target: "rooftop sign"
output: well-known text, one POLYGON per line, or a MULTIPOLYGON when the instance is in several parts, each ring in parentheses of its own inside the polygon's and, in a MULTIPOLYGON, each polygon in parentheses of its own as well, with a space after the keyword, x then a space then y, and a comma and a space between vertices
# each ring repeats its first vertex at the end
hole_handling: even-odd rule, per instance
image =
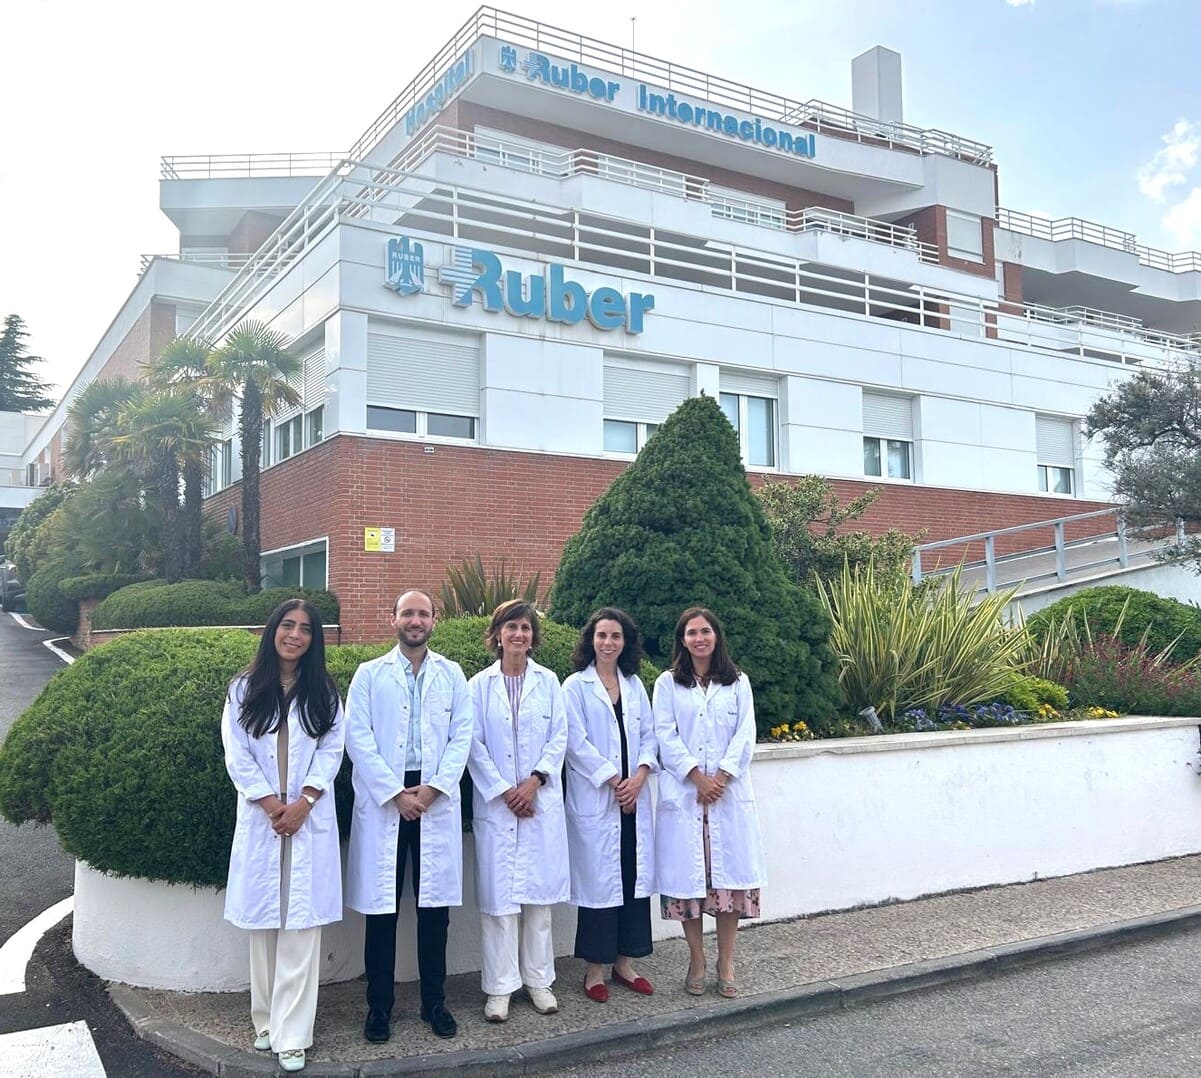
MULTIPOLYGON (((525 275, 515 270, 505 270, 498 255, 489 249, 452 246, 450 260, 438 270, 439 283, 450 286, 454 306, 470 307, 477 299, 485 311, 574 325, 587 319, 595 328, 606 331, 622 329, 631 334, 642 333, 645 315, 655 307, 654 295, 632 292, 627 296, 611 286, 603 286, 588 292, 581 283, 567 279, 565 266, 550 262, 546 275, 525 275)), ((426 291, 424 245, 406 236, 389 238, 386 253, 385 285, 405 297, 426 291)))
POLYGON ((762 146, 768 149, 805 158, 816 157, 816 139, 814 133, 784 128, 757 116, 752 118, 712 108, 701 100, 680 98, 674 93, 660 93, 644 82, 634 84, 633 90, 623 90, 623 82, 592 74, 575 63, 556 62, 550 55, 529 50, 522 59, 515 46, 500 44, 498 66, 503 73, 523 73, 527 81, 607 104, 623 104, 641 113, 674 121, 679 124, 762 146))

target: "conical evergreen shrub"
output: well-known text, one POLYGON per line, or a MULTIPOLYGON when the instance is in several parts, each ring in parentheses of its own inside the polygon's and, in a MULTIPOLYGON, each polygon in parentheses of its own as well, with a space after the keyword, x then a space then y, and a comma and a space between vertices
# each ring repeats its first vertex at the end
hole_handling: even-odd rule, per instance
POLYGON ((768 525, 743 471, 736 434, 712 397, 689 398, 661 425, 634 462, 586 512, 580 531, 565 544, 550 599, 555 620, 579 626, 598 605, 614 604, 632 613, 645 637, 649 658, 664 668, 670 661, 675 621, 686 607, 696 604, 711 608, 723 621, 732 658, 751 678, 760 732, 780 722, 802 719, 817 728, 839 707, 833 655, 827 644, 829 623, 815 595, 791 583, 772 545, 768 525))

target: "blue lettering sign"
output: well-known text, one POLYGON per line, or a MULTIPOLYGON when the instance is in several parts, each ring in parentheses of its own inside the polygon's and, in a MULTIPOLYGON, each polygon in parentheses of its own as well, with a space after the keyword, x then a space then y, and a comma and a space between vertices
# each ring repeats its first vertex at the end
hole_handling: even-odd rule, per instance
POLYGON ((443 108, 474 73, 474 53, 469 49, 463 56, 449 65, 425 96, 417 101, 404 116, 405 133, 411 136, 443 108))
MULTIPOLYGON (((573 326, 586 320, 599 330, 624 329, 628 334, 642 333, 646 314, 655 309, 654 295, 633 292, 626 296, 611 286, 602 286, 589 293, 581 283, 568 279, 564 265, 550 262, 545 276, 522 274, 514 269, 506 271, 496 253, 483 248, 453 247, 450 261, 438 271, 439 282, 450 287, 452 304, 467 308, 477 301, 488 312, 504 312, 512 316, 545 320, 573 326)), ((424 290, 423 246, 407 237, 395 237, 388 240, 385 284, 402 295, 411 295, 424 290)))
MULTIPOLYGON (((589 75, 574 63, 565 66, 553 63, 549 56, 536 52, 530 52, 520 65, 528 80, 542 83, 548 86, 611 103, 620 89, 620 83, 589 75)), ((508 60, 503 47, 501 58, 501 70, 512 70, 506 66, 508 60)))

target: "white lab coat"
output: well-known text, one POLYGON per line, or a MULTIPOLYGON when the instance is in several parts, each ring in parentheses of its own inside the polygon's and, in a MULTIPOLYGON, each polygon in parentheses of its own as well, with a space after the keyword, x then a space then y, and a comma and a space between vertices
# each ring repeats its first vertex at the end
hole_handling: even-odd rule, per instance
POLYGON ((235 832, 231 852, 224 915, 235 926, 248 929, 305 929, 339 921, 342 916, 340 848, 333 785, 342 761, 345 730, 344 717, 340 702, 333 727, 318 739, 311 738, 302 728, 294 701, 288 714, 288 790, 280 791, 276 731, 254 738, 237 721, 246 683, 244 674, 233 680, 227 693, 221 728, 226 767, 238 795, 235 832), (281 923, 280 896, 282 843, 266 813, 254 802, 273 793, 291 804, 306 786, 323 792, 292 839, 287 924, 281 923))
POLYGON ((568 851, 561 775, 567 743, 567 720, 563 693, 555 673, 529 659, 519 709, 515 739, 511 709, 499 661, 470 679, 469 688, 476 720, 468 766, 474 783, 474 833, 477 869, 478 902, 481 913, 498 917, 518 913, 522 904, 545 905, 568 901, 569 893, 568 851), (503 793, 528 778, 535 770, 547 774, 547 782, 536 791, 533 817, 518 819, 503 801, 503 793))
MULTIPOLYGON (((401 816, 391 799, 403 790, 411 704, 406 675, 397 646, 383 656, 360 665, 352 680, 347 699, 347 752, 353 764, 352 781, 355 797, 347 865, 347 906, 367 914, 396 913, 397 842, 401 816)), ((422 708, 420 723, 422 782, 442 792, 420 818, 420 886, 417 904, 422 907, 459 906, 462 902, 462 837, 460 781, 467 762, 474 722, 465 676, 458 664, 430 650, 423 661, 422 708)))
POLYGON ((654 687, 653 706, 661 764, 656 835, 656 869, 658 890, 664 895, 680 898, 700 898, 706 894, 702 807, 697 800, 695 785, 686 777, 695 766, 711 777, 721 768, 731 776, 723 796, 708 807, 712 884, 715 888, 748 889, 764 886, 766 873, 755 798, 749 774, 756 736, 753 698, 749 681, 744 674, 729 686, 712 683, 707 690, 679 685, 668 670, 659 677, 654 687))
MULTIPOLYGON (((620 860, 621 838, 621 811, 609 779, 621 776, 621 741, 614 706, 593 664, 564 681, 568 723, 566 817, 570 857, 571 903, 588 908, 611 908, 624 904, 620 860)), ((638 677, 618 675, 626 738, 629 773, 634 774, 642 763, 653 773, 658 770, 654 718, 647 692, 638 677)), ((649 781, 639 795, 636 816, 636 866, 635 898, 649 897, 655 891, 653 806, 649 781)))

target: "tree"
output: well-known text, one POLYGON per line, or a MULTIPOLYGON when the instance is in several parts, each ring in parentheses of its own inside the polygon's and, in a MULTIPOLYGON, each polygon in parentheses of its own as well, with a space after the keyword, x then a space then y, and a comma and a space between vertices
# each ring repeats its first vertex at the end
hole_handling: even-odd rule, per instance
POLYGON ((244 586, 249 593, 261 590, 260 543, 260 466, 264 420, 281 408, 297 405, 301 397, 288 381, 300 373, 303 363, 289 351, 291 342, 288 337, 259 322, 251 321, 238 325, 209 358, 208 367, 212 379, 215 405, 226 410, 231 409, 235 398, 240 400, 238 423, 242 469, 241 508, 244 586))
POLYGON ((22 319, 15 313, 5 317, 3 329, 0 333, 0 411, 20 412, 25 411, 37 411, 50 407, 55 402, 49 395, 51 387, 33 374, 29 368, 32 364, 42 362, 41 358, 28 354, 25 344, 28 335, 22 319))
POLYGON ((876 537, 862 530, 846 530, 844 525, 860 518, 879 496, 881 488, 871 488, 842 506, 827 479, 810 474, 794 481, 766 482, 756 493, 769 524, 776 550, 794 582, 809 586, 814 575, 824 582, 837 577, 846 563, 853 567, 873 561, 878 575, 902 575, 914 549, 916 538, 894 528, 876 537))
MULTIPOLYGON (((1105 461, 1114 476, 1113 497, 1124 505, 1127 521, 1136 526, 1158 527, 1180 518, 1187 522, 1201 522, 1201 372, 1189 363, 1163 370, 1142 370, 1096 402, 1085 419, 1084 430, 1088 437, 1102 436, 1105 442, 1105 461)), ((1193 561, 1201 569, 1201 538, 1190 537, 1181 545, 1164 549, 1156 555, 1168 561, 1193 561)))
POLYGON ((51 544, 47 525, 56 511, 77 492, 77 483, 64 481, 52 485, 39 494, 22 512, 11 529, 5 547, 6 556, 13 561, 20 578, 27 583, 51 552, 51 544))
POLYGON ((68 411, 68 429, 64 452, 64 467, 69 474, 80 480, 96 475, 111 463, 114 453, 114 439, 118 432, 117 418, 120 411, 139 390, 136 384, 123 377, 90 382, 74 399, 68 411))
MULTIPOLYGON (((201 338, 177 338, 166 346, 158 358, 146 367, 151 384, 190 397, 192 409, 199 415, 212 414, 213 385, 208 376, 208 361, 212 351, 211 343, 201 338)), ((180 459, 184 491, 184 500, 181 521, 183 533, 183 576, 190 578, 198 574, 204 547, 203 504, 203 487, 210 465, 211 438, 206 437, 192 443, 180 459)))
POLYGON ((834 659, 826 641, 830 625, 813 593, 792 583, 773 547, 769 527, 740 463, 737 437, 713 397, 686 400, 658 429, 635 461, 586 512, 581 528, 565 545, 551 596, 552 615, 559 621, 580 625, 594 608, 610 603, 628 610, 640 625, 652 660, 665 666, 670 660, 675 622, 684 608, 698 603, 714 610, 725 625, 732 656, 753 682, 760 731, 780 721, 802 718, 818 726, 837 709, 838 691, 832 672, 834 659))

